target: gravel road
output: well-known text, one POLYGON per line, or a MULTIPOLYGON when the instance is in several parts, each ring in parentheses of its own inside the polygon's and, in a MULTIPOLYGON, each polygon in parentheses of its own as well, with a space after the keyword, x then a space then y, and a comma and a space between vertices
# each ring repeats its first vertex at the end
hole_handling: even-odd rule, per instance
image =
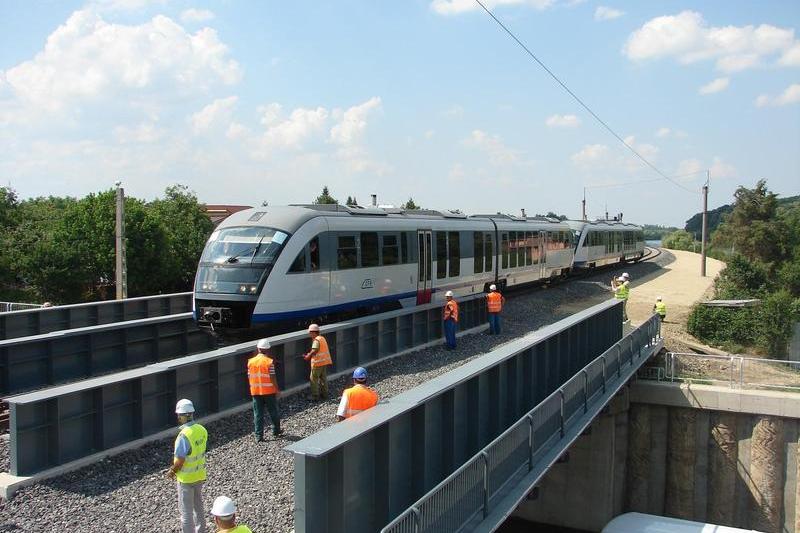
MULTIPOLYGON (((171 458, 172 439, 160 441, 20 490, 10 502, 0 502, 0 532, 82 531, 104 533, 127 532, 166 532, 180 530, 174 484, 163 476, 171 458)), ((250 411, 208 424, 209 448, 207 459, 209 479, 203 492, 207 512, 216 496, 226 494, 237 502, 239 520, 256 532, 281 532, 293 530, 293 460, 283 449, 290 441, 302 439, 334 422, 338 398, 313 406, 300 395, 279 399, 285 437, 263 443, 254 443, 250 411)), ((449 352, 438 346, 370 366, 370 382, 383 398, 388 398, 444 373, 509 341, 609 298, 610 292, 606 284, 612 271, 602 273, 545 288, 536 288, 507 294, 508 301, 503 313, 503 334, 495 338, 481 333, 460 338, 457 351, 449 352)), ((660 268, 675 259, 667 252, 653 261, 624 267, 634 278, 657 274, 660 268)), ((0 440, 0 471, 8 471, 7 441, 0 440)), ((344 387, 345 379, 331 382, 331 391, 338 395, 344 387)), ((209 531, 215 531, 209 519, 209 531)))

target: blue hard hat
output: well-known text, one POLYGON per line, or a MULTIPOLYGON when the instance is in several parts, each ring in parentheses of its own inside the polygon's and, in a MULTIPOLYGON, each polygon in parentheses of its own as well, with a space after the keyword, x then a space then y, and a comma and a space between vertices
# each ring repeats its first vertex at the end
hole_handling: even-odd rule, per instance
POLYGON ((366 379, 367 375, 367 372, 365 368, 361 367, 357 367, 354 371, 353 374, 353 378, 356 379, 366 379))

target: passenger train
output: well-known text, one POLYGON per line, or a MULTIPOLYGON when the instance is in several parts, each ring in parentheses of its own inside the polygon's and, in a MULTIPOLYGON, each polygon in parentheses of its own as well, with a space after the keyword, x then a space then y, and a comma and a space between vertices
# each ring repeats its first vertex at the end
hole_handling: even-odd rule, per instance
POLYGON ((200 260, 194 287, 194 316, 199 325, 216 329, 245 329, 271 325, 278 329, 313 320, 333 321, 346 317, 441 301, 449 289, 457 296, 485 292, 493 282, 501 288, 544 281, 567 275, 574 269, 588 269, 611 263, 640 259, 644 253, 643 233, 639 226, 614 222, 564 222, 551 219, 526 218, 503 215, 467 215, 454 211, 434 211, 330 205, 300 205, 249 209, 233 214, 222 222, 210 236, 200 260))

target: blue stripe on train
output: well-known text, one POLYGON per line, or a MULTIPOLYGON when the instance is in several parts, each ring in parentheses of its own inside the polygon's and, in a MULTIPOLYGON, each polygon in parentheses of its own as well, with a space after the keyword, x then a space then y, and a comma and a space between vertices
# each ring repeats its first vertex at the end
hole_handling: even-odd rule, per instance
MULTIPOLYGON (((276 313, 253 314, 252 318, 252 322, 256 323, 316 316, 321 314, 341 312, 367 306, 389 303, 406 298, 417 297, 417 291, 410 292, 340 304, 309 309, 276 313)), ((442 289, 432 289, 433 293, 442 289)))

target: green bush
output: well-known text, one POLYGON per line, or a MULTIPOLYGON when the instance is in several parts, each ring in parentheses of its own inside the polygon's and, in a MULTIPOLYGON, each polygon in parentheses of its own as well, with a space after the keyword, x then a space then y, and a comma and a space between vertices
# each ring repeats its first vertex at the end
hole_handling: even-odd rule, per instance
POLYGON ((694 237, 688 232, 684 230, 679 230, 672 233, 665 235, 662 240, 662 246, 669 249, 691 251, 700 251, 700 243, 694 239, 694 237))

